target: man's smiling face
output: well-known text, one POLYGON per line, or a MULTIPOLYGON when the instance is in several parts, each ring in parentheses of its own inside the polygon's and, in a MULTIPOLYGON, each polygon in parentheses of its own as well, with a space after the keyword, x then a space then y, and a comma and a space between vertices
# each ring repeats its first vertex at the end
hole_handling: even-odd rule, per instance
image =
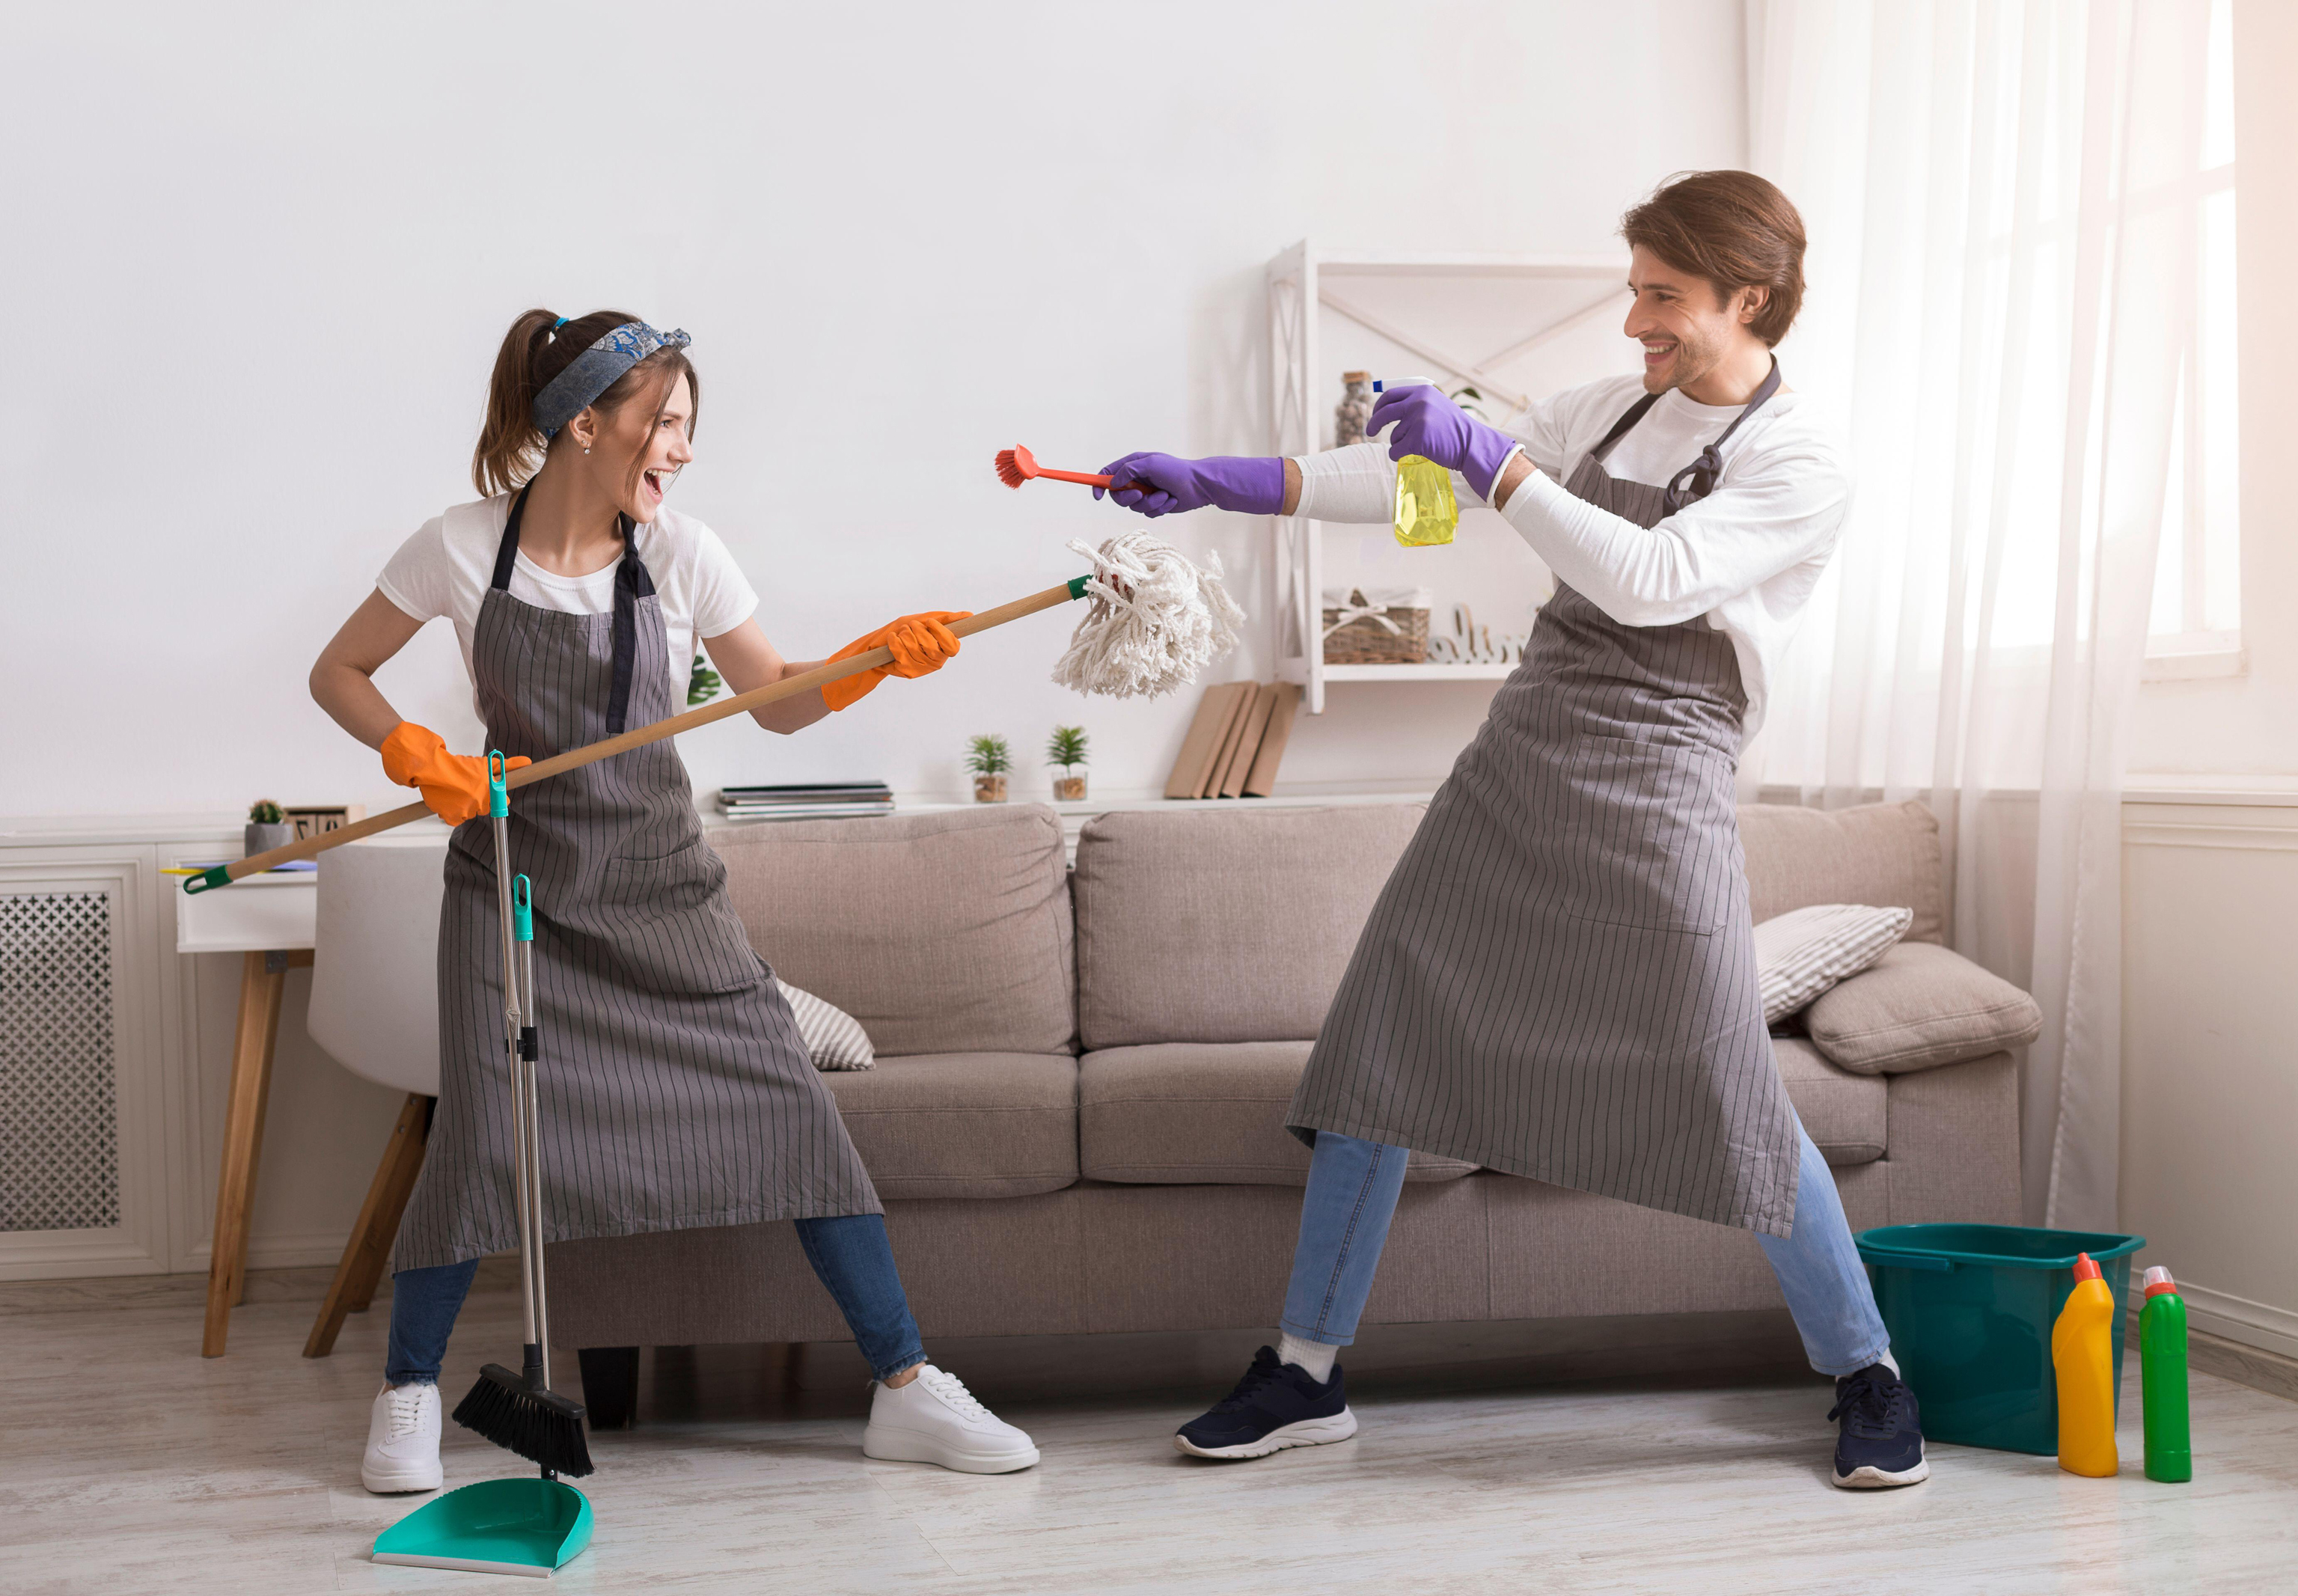
POLYGON ((1710 280, 1668 266, 1642 244, 1633 247, 1629 285, 1635 297, 1623 330, 1644 347, 1644 388, 1653 394, 1698 383, 1752 335, 1746 324, 1760 304, 1761 289, 1740 289, 1724 296, 1710 280))

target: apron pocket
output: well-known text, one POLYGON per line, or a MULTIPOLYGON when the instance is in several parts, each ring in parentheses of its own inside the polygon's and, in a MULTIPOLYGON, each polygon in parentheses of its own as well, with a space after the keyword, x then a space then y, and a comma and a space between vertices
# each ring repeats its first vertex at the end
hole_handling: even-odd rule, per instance
POLYGON ((614 964, 633 986, 655 993, 703 995, 748 989, 764 979, 764 968, 723 892, 724 864, 698 839, 661 858, 609 858, 602 875, 598 927, 614 964))
POLYGON ((1558 773, 1564 786, 1558 811, 1570 822, 1547 833, 1554 877, 1563 882, 1562 908, 1572 918, 1628 928, 1707 935, 1722 927, 1740 891, 1732 765, 1713 752, 1686 746, 1583 733, 1574 740, 1570 758, 1558 773))

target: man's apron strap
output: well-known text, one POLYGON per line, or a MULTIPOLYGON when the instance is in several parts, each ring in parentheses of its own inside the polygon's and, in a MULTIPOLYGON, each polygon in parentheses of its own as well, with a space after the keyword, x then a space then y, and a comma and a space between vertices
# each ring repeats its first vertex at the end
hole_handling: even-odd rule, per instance
MULTIPOLYGON (((626 515, 618 517, 617 528, 625 550, 616 573, 612 631, 613 669, 606 728, 609 736, 626 731, 636 645, 636 601, 657 593, 650 575, 633 546, 634 522, 626 515)), ((499 547, 491 587, 507 592, 517 554, 521 519, 531 482, 514 499, 499 547)))
MULTIPOLYGON (((1758 409, 1777 393, 1782 378, 1775 355, 1766 376, 1734 420, 1693 461, 1671 478, 1663 491, 1664 515, 1671 515, 1711 494, 1724 470, 1720 447, 1758 409)), ((1658 400, 1659 394, 1646 394, 1624 413, 1588 457, 1600 466, 1616 442, 1637 425, 1658 400)))

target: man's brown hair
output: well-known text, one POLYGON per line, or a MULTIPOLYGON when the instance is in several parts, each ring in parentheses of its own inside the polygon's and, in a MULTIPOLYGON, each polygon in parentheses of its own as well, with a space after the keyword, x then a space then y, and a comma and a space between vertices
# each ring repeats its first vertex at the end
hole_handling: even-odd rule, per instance
POLYGON ((1740 288, 1759 285, 1768 289, 1768 300, 1748 326, 1767 345, 1776 345, 1787 333, 1798 312, 1804 290, 1805 229, 1796 207, 1776 186, 1755 174, 1739 170, 1678 173, 1623 217, 1619 231, 1631 245, 1642 245, 1669 267, 1709 280, 1721 304, 1740 288))

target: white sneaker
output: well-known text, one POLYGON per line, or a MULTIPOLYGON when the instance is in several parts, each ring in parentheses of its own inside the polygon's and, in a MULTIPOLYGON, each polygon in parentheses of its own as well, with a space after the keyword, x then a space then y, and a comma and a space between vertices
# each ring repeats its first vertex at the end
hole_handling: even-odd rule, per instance
POLYGON ((427 1383, 384 1387, 376 1395, 371 1411, 369 1434, 361 1468, 362 1483, 371 1493, 384 1493, 434 1491, 442 1486, 443 1476, 440 1458, 442 1405, 437 1385, 427 1383))
POLYGON ((871 1417, 862 1443, 865 1455, 878 1460, 929 1462, 956 1471, 983 1474, 1009 1472, 1030 1467, 1039 1461, 1039 1453, 1028 1434, 996 1418, 972 1396, 959 1378, 928 1363, 920 1367, 915 1379, 897 1389, 873 1381, 871 1417))

